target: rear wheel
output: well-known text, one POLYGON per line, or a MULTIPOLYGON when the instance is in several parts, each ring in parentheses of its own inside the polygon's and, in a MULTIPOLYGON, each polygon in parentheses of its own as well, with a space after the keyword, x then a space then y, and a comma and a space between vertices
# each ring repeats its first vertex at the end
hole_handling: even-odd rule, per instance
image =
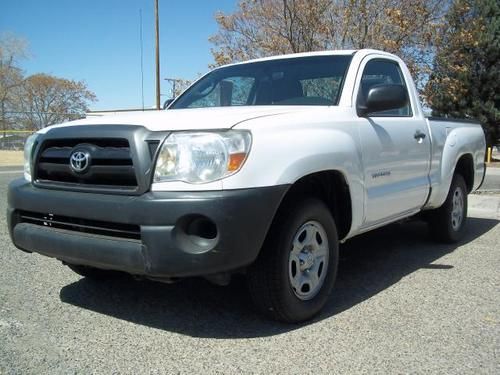
POLYGON ((466 222, 468 201, 467 196, 467 189, 464 178, 459 174, 455 174, 452 181, 449 192, 445 201, 442 206, 429 212, 429 226, 432 236, 437 240, 441 242, 452 243, 456 242, 463 238, 465 231, 465 226, 466 222))
POLYGON ((327 207, 320 200, 310 198, 301 201, 282 211, 278 216, 273 226, 257 260, 250 268, 247 276, 250 292, 255 304, 260 311, 274 319, 287 322, 300 322, 311 318, 323 308, 333 287, 336 278, 338 259, 338 241, 335 223, 327 207))

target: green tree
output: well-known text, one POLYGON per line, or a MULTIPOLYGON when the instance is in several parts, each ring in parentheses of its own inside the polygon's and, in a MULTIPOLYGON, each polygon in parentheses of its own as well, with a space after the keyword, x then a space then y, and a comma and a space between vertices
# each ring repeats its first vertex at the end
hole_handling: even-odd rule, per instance
POLYGON ((481 122, 487 135, 487 141, 489 146, 500 138, 500 5, 497 0, 457 0, 452 5, 442 27, 441 37, 437 41, 438 50, 435 61, 435 68, 427 84, 425 93, 428 103, 431 107, 434 115, 441 116, 475 118, 481 122))
POLYGON ((23 119, 28 129, 33 130, 41 129, 46 126, 74 119, 82 118, 88 110, 88 103, 97 101, 94 93, 89 90, 84 82, 80 81, 76 81, 60 78, 45 74, 36 74, 25 79, 20 96, 20 100, 22 104, 23 119))

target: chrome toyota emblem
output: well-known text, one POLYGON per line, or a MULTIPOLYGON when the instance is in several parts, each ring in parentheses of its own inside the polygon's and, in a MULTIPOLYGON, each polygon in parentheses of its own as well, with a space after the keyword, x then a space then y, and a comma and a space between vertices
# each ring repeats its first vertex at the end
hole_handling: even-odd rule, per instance
POLYGON ((76 151, 71 154, 70 159, 70 166, 73 171, 77 173, 82 173, 86 171, 90 165, 90 156, 89 152, 83 151, 76 151))

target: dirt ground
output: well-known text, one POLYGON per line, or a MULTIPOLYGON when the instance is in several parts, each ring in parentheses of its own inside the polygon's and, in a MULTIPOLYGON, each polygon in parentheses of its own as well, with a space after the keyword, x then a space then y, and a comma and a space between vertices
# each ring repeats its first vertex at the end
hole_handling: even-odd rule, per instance
POLYGON ((23 152, 21 151, 14 151, 0 150, 0 167, 7 166, 22 166, 23 164, 23 152))

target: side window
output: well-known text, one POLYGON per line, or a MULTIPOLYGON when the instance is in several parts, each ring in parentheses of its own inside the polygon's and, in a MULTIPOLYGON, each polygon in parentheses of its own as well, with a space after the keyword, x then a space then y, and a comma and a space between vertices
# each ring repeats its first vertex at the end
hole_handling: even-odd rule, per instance
MULTIPOLYGON (((396 62, 376 59, 368 62, 364 69, 360 84, 360 90, 358 98, 361 100, 365 100, 370 89, 374 86, 382 84, 400 84, 406 87, 402 72, 401 72, 400 68, 396 62)), ((373 113, 371 116, 403 116, 407 117, 412 115, 411 106, 409 102, 405 107, 393 110, 383 111, 373 113)))
POLYGON ((192 108, 207 107, 230 106, 247 105, 254 85, 255 79, 252 77, 245 77, 240 76, 236 77, 229 77, 217 82, 218 83, 201 88, 201 90, 198 94, 200 97, 192 102, 188 107, 192 108))

